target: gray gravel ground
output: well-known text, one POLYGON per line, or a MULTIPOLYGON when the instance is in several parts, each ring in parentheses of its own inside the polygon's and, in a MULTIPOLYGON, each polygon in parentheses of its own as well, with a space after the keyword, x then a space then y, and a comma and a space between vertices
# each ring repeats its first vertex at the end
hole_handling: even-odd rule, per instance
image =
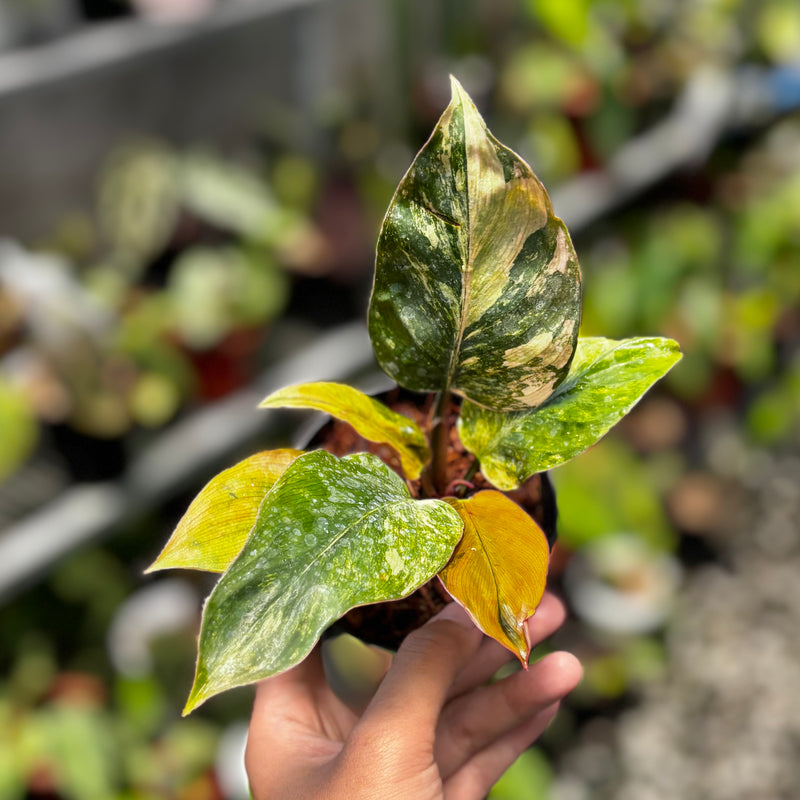
POLYGON ((778 454, 748 449, 731 421, 719 420, 708 433, 703 455, 709 470, 733 487, 726 495, 726 520, 708 541, 721 554, 718 562, 688 571, 666 637, 668 658, 664 678, 643 688, 640 701, 601 732, 590 727, 558 766, 556 800, 797 800, 800 796, 800 447, 778 454))

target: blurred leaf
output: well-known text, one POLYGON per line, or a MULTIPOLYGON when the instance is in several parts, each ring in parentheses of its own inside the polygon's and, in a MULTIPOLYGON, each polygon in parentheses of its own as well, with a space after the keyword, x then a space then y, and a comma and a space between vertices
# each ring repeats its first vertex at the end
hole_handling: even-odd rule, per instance
POLYGON ((178 217, 178 207, 176 187, 177 169, 175 158, 166 146, 153 141, 132 143, 114 151, 101 177, 99 196, 99 214, 101 225, 113 251, 121 251, 132 256, 132 260, 124 262, 137 274, 146 267, 146 261, 164 248, 169 240, 178 217))
POLYGON ((283 203, 307 211, 311 208, 317 192, 319 179, 314 162, 307 158, 293 154, 288 154, 280 157, 276 160, 272 172, 272 183, 278 200, 283 203))
POLYGON ((576 57, 555 44, 535 40, 516 49, 510 54, 502 74, 500 88, 505 102, 518 114, 541 113, 544 109, 561 110, 566 99, 578 87, 587 81, 586 66, 576 57))
POLYGON ((317 268, 314 261, 322 247, 318 232, 300 211, 278 203, 265 180, 235 164, 224 161, 207 152, 196 151, 185 156, 181 164, 180 192, 183 203, 201 219, 224 230, 238 234, 246 241, 279 249, 282 257, 289 265, 306 270, 317 268))
POLYGON ((288 279, 263 253, 227 248, 196 247, 184 251, 173 265, 168 283, 170 318, 173 328, 190 347, 201 350, 214 346, 235 327, 260 325, 273 318, 284 308, 288 295, 288 279))
POLYGON ((761 391, 753 400, 747 410, 746 417, 747 429, 756 441, 773 446, 787 440, 800 426, 800 357, 784 371, 777 382, 761 391))
POLYGON ((201 218, 223 229, 235 232, 246 237, 260 239, 273 223, 274 216, 279 213, 279 208, 265 182, 237 165, 222 160, 208 152, 195 151, 186 155, 181 162, 180 181, 180 192, 183 203, 201 218))
POLYGON ((525 667, 531 650, 523 622, 535 612, 545 589, 549 562, 549 547, 545 534, 526 512, 500 492, 482 491, 466 500, 444 498, 459 514, 464 522, 464 533, 450 560, 439 575, 449 593, 465 608, 481 630, 515 654, 525 667))
POLYGON ((668 552, 674 548, 676 537, 666 517, 663 505, 656 489, 656 482, 649 471, 649 464, 636 456, 624 443, 612 435, 605 440, 601 446, 591 449, 578 458, 567 463, 553 473, 559 504, 559 540, 570 549, 582 548, 592 541, 621 532, 630 532, 641 538, 655 549, 668 552))
POLYGON ((183 713, 188 713, 214 694, 282 672, 305 658, 325 629, 353 606, 405 597, 437 573, 447 561, 462 533, 463 522, 452 508, 441 500, 413 500, 403 480, 374 456, 362 453, 339 459, 321 449, 298 457, 273 487, 260 508, 256 524, 242 552, 225 573, 206 602, 201 629, 196 679, 183 713))
POLYGON ((598 338, 581 338, 568 376, 542 406, 527 411, 504 414, 488 411, 468 402, 464 403, 459 423, 459 431, 464 445, 480 459, 482 473, 499 489, 510 490, 535 473, 550 469, 569 460, 594 444, 634 406, 651 386, 668 372, 681 356, 677 342, 661 338, 641 338, 618 341, 598 338))
POLYGON ((527 0, 527 6, 547 30, 558 39, 569 45, 578 46, 584 42, 590 26, 589 13, 593 0, 527 0))
POLYGON ((550 796, 550 786, 552 782, 552 770, 547 759, 540 750, 533 748, 524 751, 508 769, 490 791, 488 800, 548 800, 550 796))
POLYGON ((767 0, 758 5, 758 15, 756 28, 759 42, 769 58, 774 62, 783 63, 796 63, 798 54, 800 50, 800 7, 792 0, 767 0))
POLYGON ((580 315, 580 272, 567 230, 553 214, 548 195, 527 164, 492 137, 469 97, 453 78, 453 96, 427 144, 420 151, 393 198, 379 237, 375 281, 369 314, 370 335, 380 365, 399 384, 418 391, 440 391, 448 388, 486 407, 501 410, 525 408, 542 401, 565 376, 575 346, 580 315))
POLYGON ((290 449, 278 449, 259 453, 245 459, 214 477, 193 500, 162 552, 146 572, 172 568, 185 568, 223 572, 239 553, 253 526, 260 505, 268 491, 302 451, 290 449))
POLYGON ((175 382, 165 375, 152 371, 146 371, 139 375, 129 397, 129 402, 131 415, 137 424, 150 428, 161 427, 174 417, 180 407, 182 399, 179 389, 175 382))
POLYGON ((314 382, 282 388, 261 401, 260 407, 273 408, 283 407, 316 409, 348 423, 362 436, 370 441, 388 444, 399 453, 405 476, 413 480, 419 478, 422 469, 430 458, 427 442, 422 431, 414 421, 389 409, 382 403, 347 385, 328 382, 314 382))
POLYGON ((0 483, 17 469, 31 453, 37 440, 38 430, 35 418, 31 409, 22 395, 0 378, 0 449, 0 483))
POLYGON ((39 751, 35 760, 40 765, 44 764, 52 774, 58 793, 77 800, 107 800, 115 795, 118 782, 116 754, 118 745, 110 717, 101 709, 65 703, 61 705, 52 705, 36 716, 35 721, 39 751))

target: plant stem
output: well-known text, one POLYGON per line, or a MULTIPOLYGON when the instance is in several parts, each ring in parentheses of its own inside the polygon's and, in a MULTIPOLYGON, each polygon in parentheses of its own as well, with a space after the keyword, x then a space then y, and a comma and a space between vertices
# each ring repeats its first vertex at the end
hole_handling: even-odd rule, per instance
POLYGON ((456 486, 454 492, 455 496, 460 498, 465 495, 467 488, 473 488, 471 482, 472 480, 479 470, 480 464, 478 458, 474 458, 460 481, 458 486, 456 486))
POLYGON ((463 477, 463 480, 472 481, 472 479, 478 472, 480 467, 480 463, 477 457, 475 457, 468 468, 463 477))
POLYGON ((431 465, 432 479, 435 488, 441 495, 448 485, 447 464, 447 457, 449 441, 449 433, 448 416, 451 394, 449 390, 445 390, 438 395, 434 411, 433 423, 431 433, 432 461, 431 465))

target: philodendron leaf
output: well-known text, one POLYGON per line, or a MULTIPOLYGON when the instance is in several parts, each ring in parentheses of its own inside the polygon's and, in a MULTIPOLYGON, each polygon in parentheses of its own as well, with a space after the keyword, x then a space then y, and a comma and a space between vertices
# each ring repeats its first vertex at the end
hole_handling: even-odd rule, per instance
POLYGON ((417 391, 453 390, 477 404, 499 411, 528 408, 541 402, 566 375, 576 344, 581 308, 580 270, 567 229, 554 214, 547 193, 526 162, 491 136, 475 106, 454 78, 452 100, 397 189, 384 220, 378 243, 375 280, 369 311, 369 332, 379 364, 397 383, 417 391))
POLYGON ((172 568, 195 569, 222 573, 239 553, 256 519, 258 509, 264 497, 284 471, 303 451, 293 449, 278 449, 254 454, 215 476, 192 501, 160 555, 146 572, 172 568))
POLYGON ((527 411, 504 414, 490 412, 471 403, 463 403, 459 425, 459 432, 464 446, 478 457, 484 476, 500 489, 510 490, 535 473, 553 468, 569 460, 594 444, 636 404, 645 392, 681 358, 678 344, 669 338, 637 338, 618 341, 598 337, 580 339, 568 376, 542 406, 527 411))
POLYGON ((310 651, 323 631, 353 606, 405 597, 437 573, 449 558, 463 531, 461 517, 443 500, 413 500, 403 480, 374 456, 361 453, 340 459, 322 450, 301 455, 284 473, 260 506, 257 521, 243 549, 207 599, 202 620, 196 678, 184 712, 188 713, 214 694, 276 674, 300 662, 310 651))
POLYGON ((388 444, 398 452, 406 478, 417 479, 430 457, 427 441, 422 431, 414 421, 401 414, 394 412, 378 401, 350 386, 331 382, 314 382, 287 387, 279 390, 270 395, 261 403, 261 407, 277 407, 310 408, 325 412, 350 424, 362 436, 370 441, 388 444))
POLYGON ((487 490, 465 500, 446 498, 464 520, 464 533, 450 561, 440 573, 440 577, 449 593, 462 605, 481 629, 515 654, 525 667, 531 651, 524 623, 536 610, 545 589, 549 562, 549 547, 545 534, 525 511, 500 492, 487 490))

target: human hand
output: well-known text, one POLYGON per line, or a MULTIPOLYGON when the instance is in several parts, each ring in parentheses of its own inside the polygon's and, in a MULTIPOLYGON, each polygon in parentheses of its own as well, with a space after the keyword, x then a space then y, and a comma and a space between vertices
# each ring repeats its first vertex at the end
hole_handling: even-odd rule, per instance
MULTIPOLYGON (((575 657, 565 652, 551 653, 529 667, 490 685, 485 684, 512 655, 493 640, 482 635, 456 602, 405 639, 370 703, 360 717, 334 694, 326 679, 318 646, 301 664, 258 685, 245 758, 254 800, 481 800, 508 767, 543 732, 562 700, 579 682, 582 668, 575 657)), ((564 606, 547 592, 535 615, 526 622, 532 647, 551 635, 564 621, 564 606)))

